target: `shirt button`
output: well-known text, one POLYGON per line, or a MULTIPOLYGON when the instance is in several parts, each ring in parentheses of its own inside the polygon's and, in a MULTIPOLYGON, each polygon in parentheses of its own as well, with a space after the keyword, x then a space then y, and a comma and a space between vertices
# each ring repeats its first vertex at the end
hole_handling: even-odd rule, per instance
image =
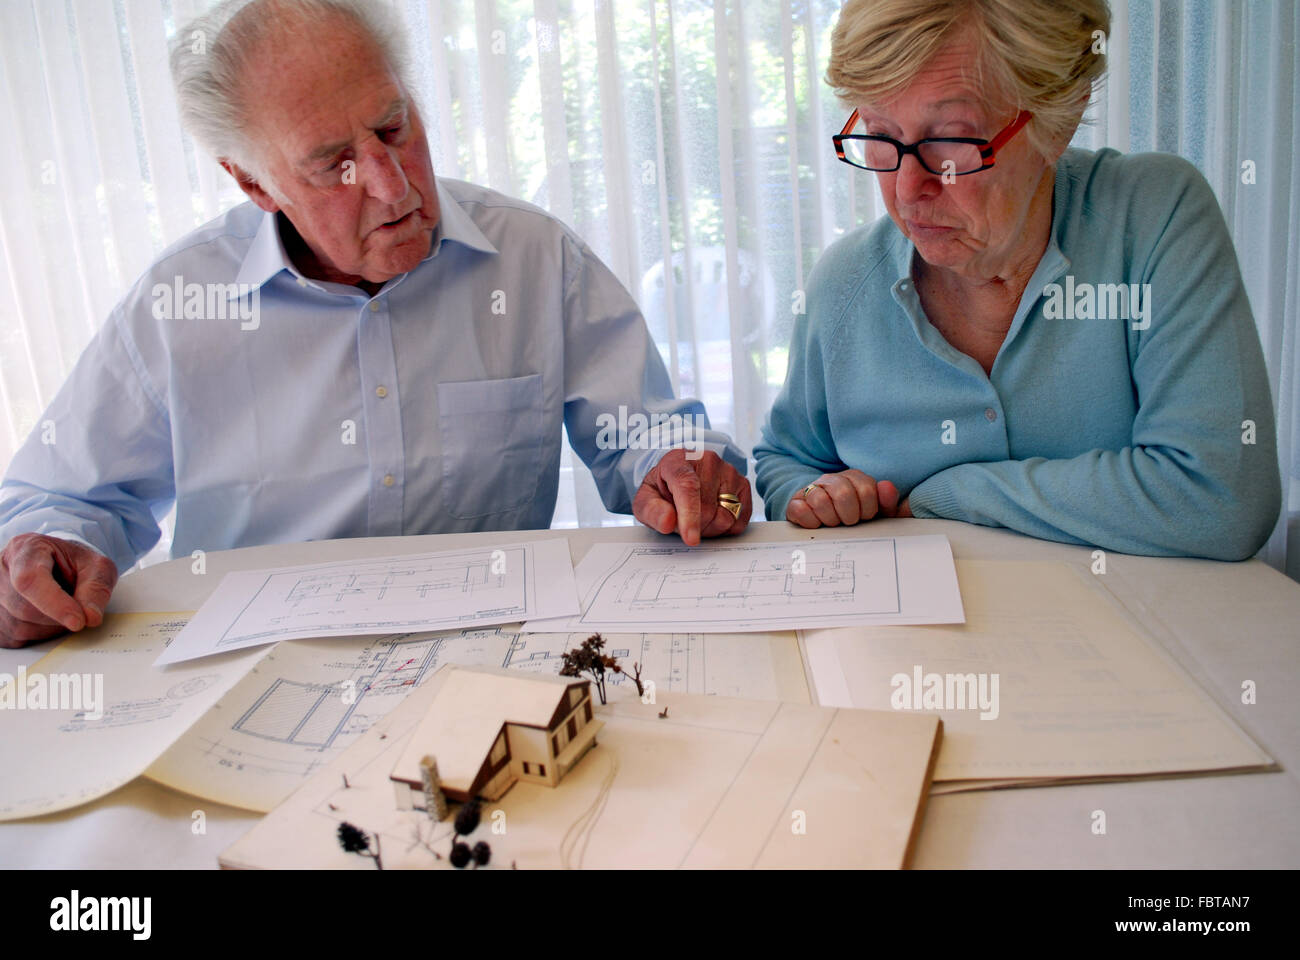
POLYGON ((375 392, 378 398, 385 398, 388 394, 387 388, 381 385, 377 387, 375 392))
POLYGON ((376 312, 380 309, 378 301, 374 300, 369 302, 369 308, 371 312, 376 312))
POLYGON ((986 419, 990 422, 996 421, 997 417, 997 412, 991 407, 986 409, 985 413, 986 419))
POLYGON ((383 484, 387 487, 393 486, 395 482, 395 478, 390 474, 386 474, 383 479, 383 484))

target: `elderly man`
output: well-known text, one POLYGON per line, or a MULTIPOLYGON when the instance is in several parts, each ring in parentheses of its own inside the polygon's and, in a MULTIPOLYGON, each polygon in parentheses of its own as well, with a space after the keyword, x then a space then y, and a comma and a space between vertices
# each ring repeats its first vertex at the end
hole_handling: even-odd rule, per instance
POLYGON ((99 623, 118 575, 158 541, 160 518, 176 504, 173 555, 262 543, 549 526, 556 499, 562 425, 594 475, 606 506, 687 541, 743 531, 752 509, 744 454, 708 427, 701 404, 677 399, 636 304, 576 235, 541 210, 476 186, 434 178, 422 119, 410 92, 400 30, 380 5, 348 0, 235 0, 179 31, 172 62, 183 119, 251 199, 166 250, 115 309, 44 416, 56 424, 56 444, 34 436, 14 457, 0 497, 0 642, 12 647, 99 623))

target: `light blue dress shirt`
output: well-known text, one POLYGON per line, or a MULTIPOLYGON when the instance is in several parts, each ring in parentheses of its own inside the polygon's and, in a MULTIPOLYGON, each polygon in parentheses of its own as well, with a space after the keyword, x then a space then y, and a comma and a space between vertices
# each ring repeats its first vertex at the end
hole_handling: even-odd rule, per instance
POLYGON ((106 554, 124 571, 159 540, 159 520, 176 506, 172 556, 257 544, 331 538, 549 527, 556 501, 563 425, 611 511, 629 512, 636 487, 669 445, 714 451, 745 474, 746 455, 709 426, 701 403, 673 398, 670 380, 640 312, 620 283, 574 233, 544 211, 480 187, 440 178, 441 219, 428 258, 369 297, 361 288, 304 278, 286 255, 277 218, 246 202, 169 247, 113 311, 12 463, 0 488, 0 546, 18 533, 37 532, 81 540, 106 554))
POLYGON ((1005 527, 1040 538, 1140 554, 1240 560, 1258 551, 1277 521, 1281 495, 1273 406, 1262 352, 1232 242, 1214 194, 1196 168, 1177 156, 1068 149, 1057 164, 1049 245, 1029 281, 990 373, 950 344, 927 318, 911 275, 916 248, 888 217, 847 234, 822 254, 809 281, 807 311, 794 328, 787 380, 755 448, 757 484, 770 518, 784 518, 790 499, 821 474, 854 468, 897 485, 914 515, 1005 527), (1131 310, 1120 297, 1119 284, 1138 295, 1131 310))

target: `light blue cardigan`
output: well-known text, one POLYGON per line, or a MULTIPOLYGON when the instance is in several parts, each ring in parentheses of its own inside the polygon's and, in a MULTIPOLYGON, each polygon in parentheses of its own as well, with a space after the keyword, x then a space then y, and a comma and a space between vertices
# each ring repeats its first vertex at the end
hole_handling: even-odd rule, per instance
POLYGON ((793 331, 787 380, 756 446, 757 484, 770 518, 783 520, 790 497, 822 473, 854 468, 897 485, 917 517, 940 517, 1017 530, 1032 536, 1138 554, 1246 559, 1262 546, 1277 520, 1281 496, 1272 400, 1260 344, 1229 234, 1211 187, 1191 164, 1177 156, 1069 149, 1057 165, 1050 242, 1022 298, 989 377, 974 359, 954 349, 926 319, 909 272, 914 248, 888 217, 841 237, 819 260, 808 283, 807 310, 793 331), (1124 304, 1116 284, 1136 284, 1137 301, 1124 304))

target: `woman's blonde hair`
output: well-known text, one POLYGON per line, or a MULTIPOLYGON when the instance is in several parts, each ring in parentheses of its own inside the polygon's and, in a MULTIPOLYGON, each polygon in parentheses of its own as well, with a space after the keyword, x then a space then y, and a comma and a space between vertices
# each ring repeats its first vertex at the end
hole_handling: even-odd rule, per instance
POLYGON ((847 0, 832 35, 827 81, 843 101, 852 106, 886 102, 903 91, 941 47, 962 29, 971 26, 977 53, 971 71, 979 86, 989 92, 989 103, 1034 113, 1025 133, 1034 149, 1051 158, 1069 141, 1096 82, 1105 71, 1105 46, 1111 16, 1106 0, 847 0))

